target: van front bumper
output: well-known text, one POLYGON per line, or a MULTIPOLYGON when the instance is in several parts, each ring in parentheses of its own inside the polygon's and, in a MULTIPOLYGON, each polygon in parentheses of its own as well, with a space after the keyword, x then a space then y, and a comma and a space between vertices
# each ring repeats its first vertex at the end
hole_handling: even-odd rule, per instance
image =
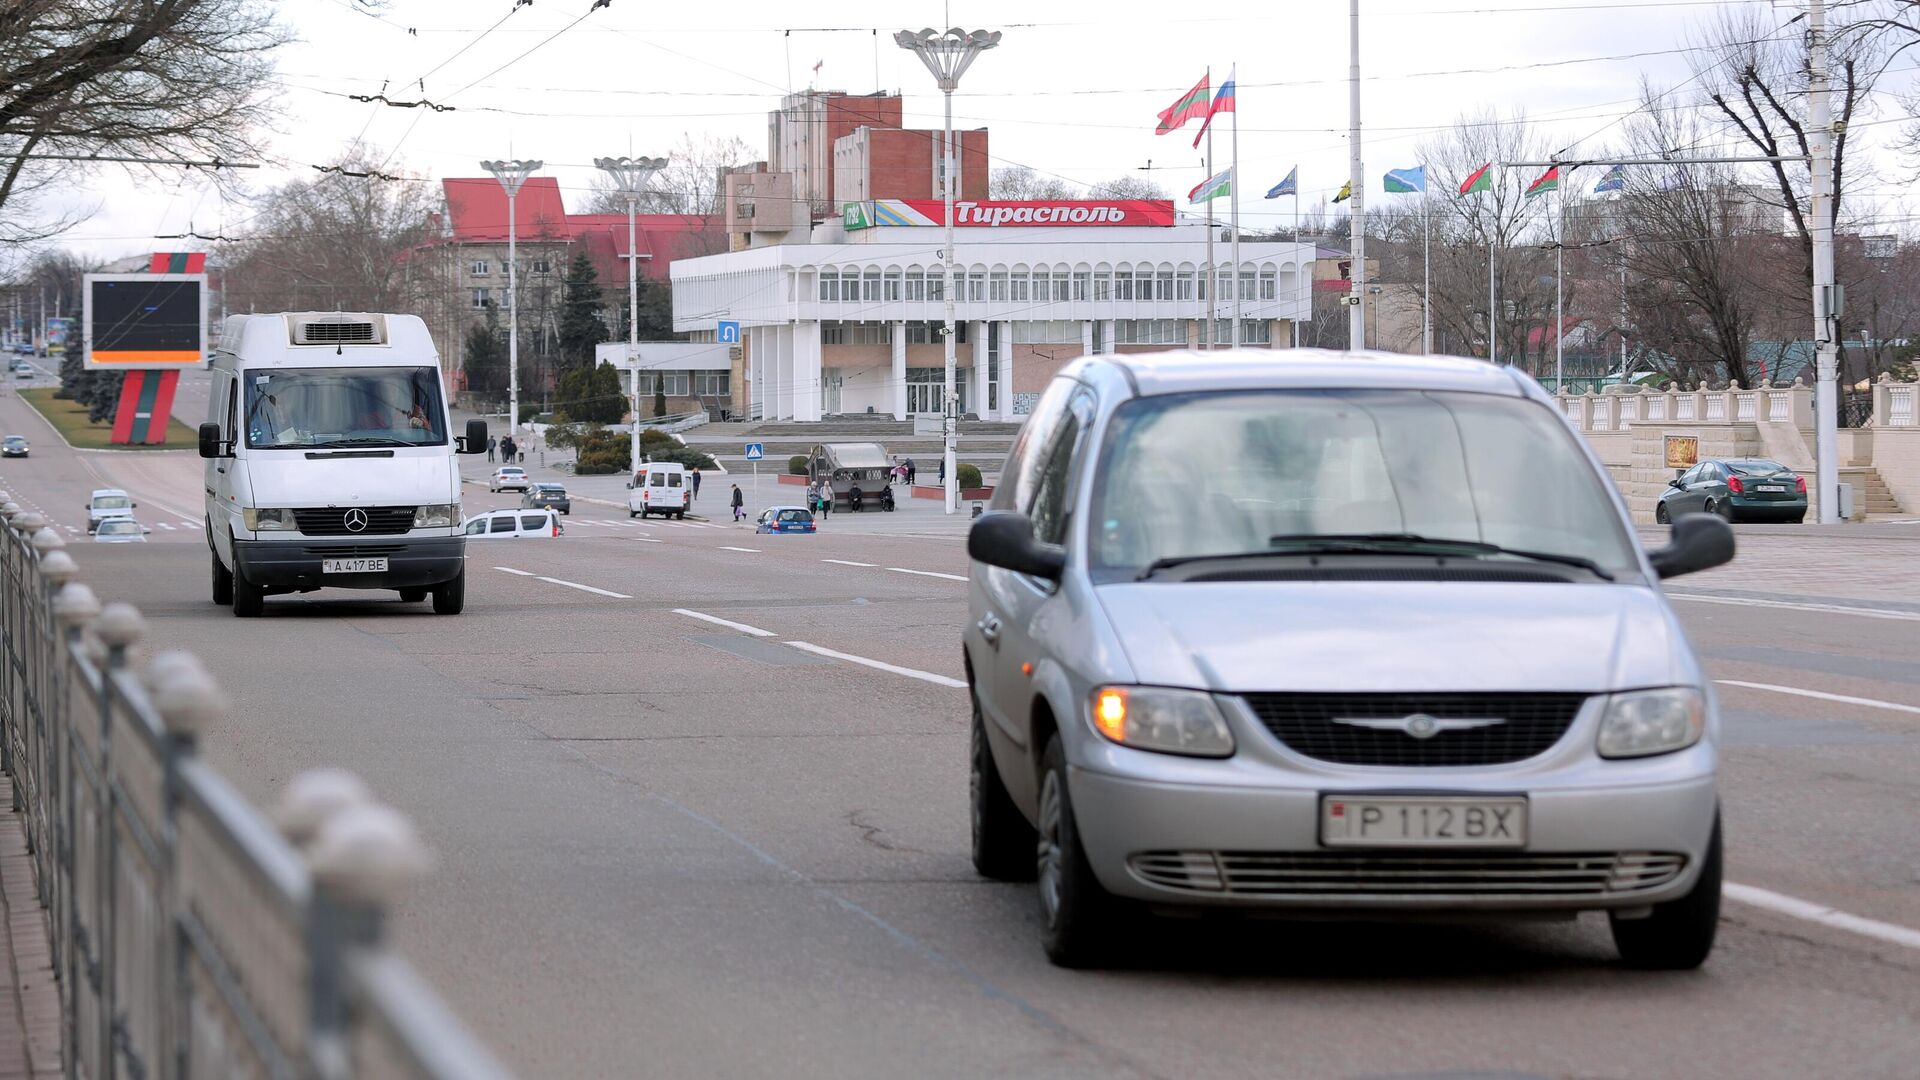
POLYGON ((342 539, 233 540, 235 570, 250 582, 272 593, 313 591, 322 588, 377 589, 422 588, 449 582, 465 571, 464 535, 412 538, 406 536, 342 539), (387 559, 388 569, 381 573, 323 574, 323 559, 375 557, 387 559))

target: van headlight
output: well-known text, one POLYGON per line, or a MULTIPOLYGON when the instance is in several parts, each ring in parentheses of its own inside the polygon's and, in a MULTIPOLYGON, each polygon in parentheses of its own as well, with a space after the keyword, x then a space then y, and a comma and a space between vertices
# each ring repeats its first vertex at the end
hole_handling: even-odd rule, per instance
POLYGON ((1193 756, 1222 757, 1233 755, 1235 745, 1232 734, 1211 694, 1202 692, 1153 687, 1111 686, 1096 689, 1091 700, 1092 721, 1097 731, 1109 740, 1136 749, 1193 756))
POLYGON ((1600 727, 1597 742, 1598 753, 1605 758, 1626 758, 1654 755, 1680 750, 1697 743, 1704 733, 1705 703, 1701 692, 1692 688, 1675 687, 1616 694, 1609 699, 1600 727))
POLYGON ((451 527, 460 520, 460 504, 433 504, 416 506, 412 528, 451 527))
POLYGON ((297 528, 292 508, 246 508, 242 510, 244 527, 250 531, 293 531, 297 528))

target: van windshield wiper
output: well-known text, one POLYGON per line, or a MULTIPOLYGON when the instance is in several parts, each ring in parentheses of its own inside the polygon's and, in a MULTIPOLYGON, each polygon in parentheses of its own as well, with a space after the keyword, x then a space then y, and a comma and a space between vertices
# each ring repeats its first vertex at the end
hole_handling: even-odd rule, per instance
POLYGON ((1337 553, 1377 553, 1403 551, 1413 548, 1439 548, 1476 555, 1503 556, 1572 566, 1583 569, 1604 580, 1615 580, 1614 575, 1593 560, 1577 555, 1516 549, 1479 541, 1431 537, 1413 533, 1381 533, 1357 534, 1280 534, 1268 538, 1273 547, 1299 551, 1304 554, 1337 553))
POLYGON ((312 448, 319 448, 353 446, 407 447, 422 445, 418 443, 384 437, 352 437, 348 438, 337 438, 309 444, 312 448))

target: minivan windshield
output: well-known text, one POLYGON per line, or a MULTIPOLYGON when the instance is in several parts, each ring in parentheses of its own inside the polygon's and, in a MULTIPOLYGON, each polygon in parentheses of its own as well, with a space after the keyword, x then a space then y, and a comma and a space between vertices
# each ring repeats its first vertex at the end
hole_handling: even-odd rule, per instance
POLYGON ((103 510, 110 509, 130 509, 131 501, 127 495, 106 495, 93 498, 92 505, 95 509, 103 510))
POLYGON ((249 448, 292 448, 445 445, 446 439, 438 369, 429 365, 424 367, 251 369, 239 373, 245 387, 245 425, 249 448))
POLYGON ((1131 580, 1168 561, 1288 552, 1418 552, 1499 558, 1511 553, 1597 567, 1601 577, 1634 574, 1639 561, 1606 489, 1558 415, 1529 400, 1463 392, 1314 390, 1198 393, 1141 398, 1120 407, 1112 418, 1093 484, 1089 565, 1098 581, 1131 580))

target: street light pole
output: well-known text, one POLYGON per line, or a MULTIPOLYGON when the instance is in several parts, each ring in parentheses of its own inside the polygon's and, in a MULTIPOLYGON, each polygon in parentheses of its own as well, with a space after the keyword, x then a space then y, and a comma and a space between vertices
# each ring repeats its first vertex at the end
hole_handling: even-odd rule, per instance
POLYGON ((957 448, 958 399, 956 389, 957 364, 954 229, 954 187, 956 174, 951 99, 960 79, 980 53, 997 45, 1002 35, 997 31, 965 31, 955 27, 940 33, 928 27, 918 32, 902 31, 895 34, 896 45, 915 53, 933 74, 945 98, 941 187, 944 207, 943 294, 945 305, 944 349, 943 448, 944 495, 945 513, 952 514, 958 510, 957 448))
POLYGON ((1815 361, 1815 401, 1817 521, 1825 525, 1839 521, 1837 450, 1837 311, 1832 310, 1836 297, 1832 210, 1832 128, 1824 0, 1811 0, 1808 15, 1810 73, 1808 127, 1810 158, 1810 195, 1815 361))
POLYGON ((637 202, 652 176, 667 166, 666 158, 596 158, 595 165, 608 174, 626 200, 628 223, 629 337, 627 360, 630 373, 630 398, 632 413, 630 452, 630 468, 637 468, 641 459, 640 443, 641 413, 638 377, 637 330, 637 263, 636 226, 637 202))
POLYGON ((517 192, 529 176, 543 166, 544 162, 535 160, 514 160, 510 161, 484 161, 480 164, 493 175, 505 191, 508 205, 509 256, 508 261, 509 351, 509 435, 516 434, 519 418, 519 397, 517 349, 517 266, 515 203, 517 192))

